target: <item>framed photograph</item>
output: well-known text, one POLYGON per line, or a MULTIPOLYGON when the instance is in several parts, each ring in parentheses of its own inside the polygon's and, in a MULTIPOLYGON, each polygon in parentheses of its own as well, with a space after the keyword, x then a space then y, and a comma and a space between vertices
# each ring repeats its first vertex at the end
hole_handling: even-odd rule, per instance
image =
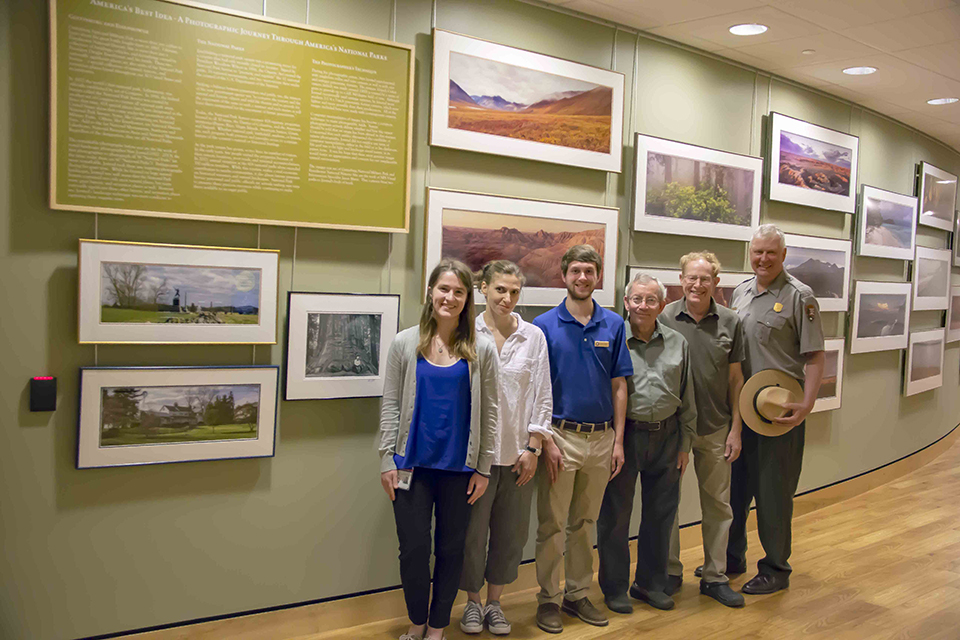
MULTIPOLYGON (((628 285, 638 273, 643 273, 657 278, 667 288, 667 304, 683 297, 682 287, 680 282, 681 274, 680 269, 668 269, 650 268, 639 266, 628 265, 624 287, 628 285)), ((729 308, 733 292, 738 285, 755 274, 749 272, 721 272, 719 276, 720 281, 715 291, 714 298, 718 304, 729 308)))
POLYGON ((904 378, 903 395, 908 396, 920 393, 941 387, 943 382, 943 359, 945 343, 944 328, 910 333, 904 378))
POLYGON ((957 183, 958 177, 927 162, 921 162, 918 167, 918 174, 916 190, 919 201, 919 224, 929 226, 948 231, 953 231, 956 214, 957 190, 957 183))
POLYGON ((143 344, 276 344, 279 251, 274 250, 244 249, 91 240, 81 239, 79 249, 79 343, 84 344, 134 343, 143 344))
POLYGON ((946 343, 960 341, 960 285, 952 285, 950 291, 950 298, 946 318, 946 343))
MULTIPOLYGON (((594 298, 601 306, 614 307, 618 209, 435 189, 428 189, 424 260, 424 293, 429 272, 442 256, 462 260, 475 272, 490 260, 507 259, 519 265, 526 279, 519 305, 552 306, 559 304, 567 296, 560 268, 561 258, 568 249, 579 244, 590 244, 602 255, 604 267, 594 298)), ((478 291, 475 295, 478 303, 486 303, 478 291)))
POLYGON ((769 197, 774 200, 850 213, 855 212, 859 138, 774 112, 770 116, 769 197))
POLYGON ((948 308, 949 303, 952 255, 949 249, 933 249, 917 245, 915 257, 912 267, 912 280, 914 287, 913 310, 944 310, 948 308))
POLYGON ((845 347, 845 340, 841 338, 824 340, 825 364, 823 376, 820 388, 812 413, 839 409, 841 405, 843 366, 845 347))
POLYGON ((783 265, 787 272, 811 288, 816 296, 821 311, 845 311, 848 307, 848 297, 850 276, 851 246, 850 241, 791 234, 785 234, 787 249, 786 258, 783 265))
POLYGON ((862 184, 857 225, 857 255, 887 258, 909 261, 913 260, 916 243, 916 234, 918 202, 916 197, 899 194, 862 184))
POLYGON ((434 28, 430 144, 439 146, 555 163, 619 173, 621 168, 624 86, 623 74, 466 36, 434 28))
POLYGON ((953 252, 953 266, 960 267, 960 212, 957 212, 955 216, 955 229, 952 236, 953 252))
POLYGON ((79 432, 77 468, 88 468, 274 456, 279 377, 279 367, 271 365, 230 367, 99 367, 81 368, 79 432))
POLYGON ((851 354, 890 350, 906 349, 908 345, 911 291, 912 287, 911 283, 858 281, 855 285, 854 308, 849 333, 851 354))
POLYGON ((749 241, 753 230, 759 223, 763 158, 741 155, 640 134, 635 134, 636 174, 634 197, 634 230, 713 238, 720 238, 749 241))
POLYGON ((391 343, 398 330, 400 297, 392 294, 347 294, 288 292, 288 326, 287 331, 285 400, 296 400, 382 396, 387 355, 391 343))

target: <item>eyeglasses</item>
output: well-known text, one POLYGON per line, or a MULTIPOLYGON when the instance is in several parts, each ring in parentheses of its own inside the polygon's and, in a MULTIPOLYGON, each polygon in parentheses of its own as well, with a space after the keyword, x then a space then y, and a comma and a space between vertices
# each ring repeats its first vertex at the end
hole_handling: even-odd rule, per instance
POLYGON ((713 281, 713 276, 705 276, 685 275, 683 277, 684 281, 690 284, 697 284, 699 283, 708 284, 713 281))
POLYGON ((656 307, 660 305, 660 301, 657 297, 653 296, 639 297, 641 296, 634 296, 629 298, 629 302, 634 306, 640 306, 643 302, 648 307, 656 307))

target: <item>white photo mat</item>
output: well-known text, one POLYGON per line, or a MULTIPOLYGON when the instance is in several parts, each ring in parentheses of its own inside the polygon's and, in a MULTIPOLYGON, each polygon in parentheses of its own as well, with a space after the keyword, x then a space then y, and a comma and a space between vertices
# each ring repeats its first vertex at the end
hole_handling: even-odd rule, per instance
MULTIPOLYGON (((676 269, 648 268, 641 266, 628 265, 624 285, 625 289, 637 274, 642 273, 657 278, 665 287, 674 286, 682 286, 680 280, 682 270, 676 269)), ((752 272, 720 272, 719 277, 718 289, 733 289, 746 280, 754 276, 752 272)))
POLYGON ((274 365, 253 365, 236 367, 102 367, 82 368, 80 374, 81 379, 77 468, 120 466, 274 456, 275 448, 279 378, 279 367, 274 365), (259 385, 259 402, 256 438, 246 439, 112 446, 106 447, 100 446, 103 387, 179 387, 192 385, 259 385))
POLYGON ((953 258, 950 249, 934 249, 917 245, 915 257, 912 267, 911 278, 914 287, 913 296, 913 310, 946 310, 949 304, 951 274, 953 258), (934 295, 920 295, 922 262, 926 263, 934 262, 943 270, 944 280, 942 289, 936 291, 934 295))
MULTIPOLYGON (((816 297, 821 312, 846 311, 848 307, 851 265, 851 242, 847 240, 840 240, 793 234, 785 234, 788 260, 790 255, 790 248, 815 249, 836 252, 842 252, 844 256, 842 280, 842 292, 840 298, 828 297, 816 297)), ((802 278, 789 269, 786 269, 789 273, 802 281, 802 278)))
POLYGON ((759 225, 763 174, 763 159, 664 139, 637 133, 635 137, 635 185, 633 202, 634 216, 634 230, 692 236, 703 238, 717 238, 749 241, 755 228, 759 225), (647 178, 647 161, 649 153, 657 153, 749 171, 753 174, 752 201, 748 225, 739 225, 660 216, 646 213, 647 178))
POLYGON ((955 212, 955 228, 952 236, 953 252, 953 266, 960 267, 960 211, 955 212))
POLYGON ((912 295, 912 284, 899 282, 881 282, 857 281, 855 285, 854 298, 854 306, 849 333, 850 353, 854 354, 890 350, 899 350, 907 348, 909 340, 910 306, 912 295), (878 295, 895 296, 898 302, 902 300, 904 307, 903 327, 902 331, 895 334, 885 333, 875 336, 859 336, 859 325, 862 313, 861 305, 864 295, 878 295))
POLYGON ((288 325, 286 351, 286 369, 285 400, 298 400, 382 396, 389 348, 398 330, 400 296, 393 294, 345 294, 290 292, 288 299, 288 325), (308 376, 306 370, 308 331, 308 315, 315 314, 367 314, 380 316, 380 333, 377 349, 379 369, 377 375, 337 376, 308 376))
POLYGON ((431 97, 431 121, 430 144, 439 146, 568 165, 619 173, 621 168, 624 92, 624 76, 620 73, 437 29, 433 30, 433 67, 431 97), (601 152, 448 127, 450 86, 450 52, 462 54, 608 87, 612 89, 612 102, 609 153, 601 152))
MULTIPOLYGON (((81 239, 79 249, 79 343, 84 344, 130 343, 147 344, 275 344, 277 340, 277 316, 279 251, 123 242, 81 239), (259 271, 259 303, 257 324, 203 324, 102 322, 102 263, 125 263, 166 267, 221 268, 259 271)), ((177 282, 169 282, 168 288, 177 288, 177 282)))
POLYGON ((944 345, 945 332, 943 328, 911 333, 909 337, 909 346, 905 360, 903 395, 908 396, 913 395, 941 387, 943 383, 944 345), (915 380, 913 378, 913 368, 915 356, 915 346, 919 343, 929 343, 936 342, 939 346, 939 373, 915 380))
MULTIPOLYGON (((520 216, 536 219, 577 221, 593 224, 604 225, 603 271, 593 298, 600 306, 609 307, 615 306, 615 283, 618 236, 618 209, 614 208, 572 204, 438 189, 428 189, 425 231, 424 269, 422 290, 425 296, 430 272, 442 256, 443 230, 443 212, 447 209, 471 212, 520 216)), ((567 296, 566 288, 557 287, 534 287, 528 284, 522 290, 518 304, 522 306, 556 306, 567 296)), ((479 291, 475 291, 476 304, 485 304, 485 299, 479 291)), ((560 261, 558 256, 555 267, 560 274, 560 261)))
POLYGON ((913 261, 915 251, 918 202, 916 197, 901 194, 862 184, 857 224, 857 255, 913 261), (896 247, 866 242, 868 201, 889 203, 912 208, 912 219, 909 227, 911 236, 909 247, 896 247))
POLYGON ((960 341, 960 285, 952 285, 950 291, 950 299, 946 315, 946 322, 945 326, 946 332, 946 342, 949 343, 960 341), (952 329, 951 327, 956 324, 958 328, 952 329))
POLYGON ((768 165, 768 196, 772 200, 798 204, 854 214, 856 206, 859 138, 851 135, 786 116, 772 111, 770 118, 770 139, 768 165), (852 153, 847 195, 838 194, 786 184, 781 184, 779 180, 780 168, 781 132, 791 133, 820 142, 843 147, 849 149, 852 153))
POLYGON ((928 226, 947 231, 953 231, 956 214, 956 206, 958 177, 927 162, 921 162, 918 167, 918 177, 916 187, 919 204, 918 224, 928 226), (930 180, 944 187, 948 191, 947 202, 942 211, 924 211, 923 194, 930 180))
POLYGON ((815 401, 815 405, 811 412, 812 413, 839 409, 841 407, 842 395, 842 384, 845 349, 845 339, 841 338, 829 338, 824 341, 824 349, 825 353, 835 352, 837 356, 836 389, 834 394, 826 397, 818 397, 815 401))

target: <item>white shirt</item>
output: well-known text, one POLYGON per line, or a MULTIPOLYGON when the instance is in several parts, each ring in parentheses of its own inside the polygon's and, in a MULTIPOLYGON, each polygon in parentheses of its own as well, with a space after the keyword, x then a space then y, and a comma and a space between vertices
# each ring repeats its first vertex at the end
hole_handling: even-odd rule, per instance
MULTIPOLYGON (((507 338, 499 355, 499 422, 494 447, 493 465, 512 466, 526 448, 531 433, 541 434, 546 439, 551 436, 550 426, 552 418, 552 388, 546 339, 541 329, 525 321, 516 313, 511 313, 517 322, 517 330, 507 338)), ((493 334, 480 314, 476 319, 476 329, 478 336, 485 337, 495 343, 493 334)))

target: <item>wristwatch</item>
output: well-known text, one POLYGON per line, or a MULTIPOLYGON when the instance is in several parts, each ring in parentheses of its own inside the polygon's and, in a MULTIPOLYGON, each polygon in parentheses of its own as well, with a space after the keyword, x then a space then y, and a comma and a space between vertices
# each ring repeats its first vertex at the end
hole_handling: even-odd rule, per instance
POLYGON ((530 447, 532 446, 526 445, 525 450, 530 452, 534 454, 534 455, 538 457, 540 456, 542 451, 542 447, 538 448, 530 447))

